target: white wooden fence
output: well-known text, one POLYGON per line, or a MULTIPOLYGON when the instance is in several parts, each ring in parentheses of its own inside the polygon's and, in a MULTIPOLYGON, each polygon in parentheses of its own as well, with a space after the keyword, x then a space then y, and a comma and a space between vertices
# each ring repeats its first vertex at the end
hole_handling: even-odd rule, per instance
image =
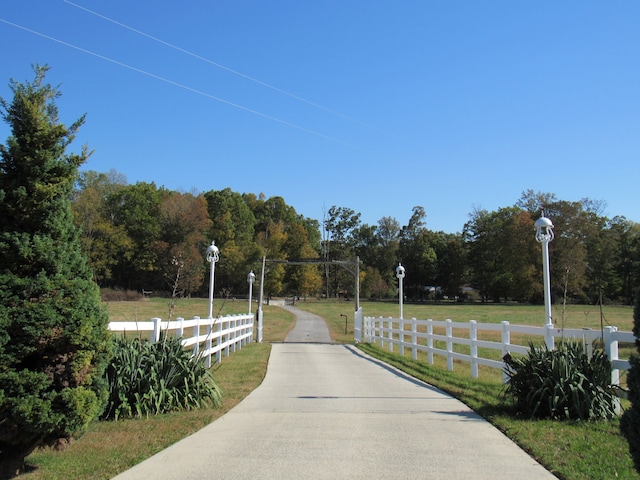
POLYGON ((216 362, 220 362, 223 354, 226 356, 252 341, 254 333, 254 314, 242 314, 213 318, 201 318, 196 316, 192 319, 177 318, 173 321, 163 321, 159 318, 153 318, 147 321, 109 322, 108 329, 115 332, 123 332, 130 333, 149 332, 149 338, 152 343, 159 341, 162 332, 174 331, 177 337, 182 337, 182 343, 185 348, 192 347, 194 355, 199 354, 205 358, 207 368, 211 366, 211 357, 215 354, 216 362))
POLYGON ((511 343, 513 333, 524 334, 523 338, 542 337, 550 348, 554 348, 554 339, 558 337, 583 341, 588 353, 596 340, 602 341, 604 350, 612 364, 611 384, 620 385, 620 371, 627 371, 630 366, 628 359, 619 359, 619 343, 635 343, 635 337, 632 332, 621 332, 615 327, 605 327, 603 331, 587 329, 560 329, 552 326, 544 327, 513 325, 506 321, 496 324, 477 323, 474 319, 467 322, 454 322, 449 319, 443 321, 407 319, 363 317, 362 331, 365 342, 377 344, 384 349, 386 344, 389 351, 393 352, 396 345, 401 355, 405 354, 405 348, 411 349, 413 359, 417 359, 418 351, 426 352, 428 363, 433 364, 435 354, 446 357, 447 369, 452 371, 454 367, 454 360, 470 363, 471 377, 477 378, 479 364, 504 371, 505 364, 502 359, 507 353, 528 354, 529 346, 511 343), (499 332, 487 336, 500 337, 500 341, 479 339, 478 334, 484 332, 499 332), (479 349, 495 350, 500 353, 490 358, 480 356, 479 349), (454 351, 454 345, 462 345, 461 351, 454 351))

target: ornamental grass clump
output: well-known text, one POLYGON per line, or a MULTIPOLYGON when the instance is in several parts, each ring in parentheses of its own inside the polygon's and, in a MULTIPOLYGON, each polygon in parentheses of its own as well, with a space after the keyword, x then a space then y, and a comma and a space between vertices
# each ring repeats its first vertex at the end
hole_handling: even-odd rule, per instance
POLYGON ((182 347, 180 339, 175 337, 164 337, 160 342, 152 343, 138 339, 120 339, 116 341, 115 354, 107 369, 106 376, 109 388, 109 399, 103 419, 116 419, 127 417, 143 417, 181 410, 189 410, 220 405, 221 393, 211 373, 204 365, 204 358, 192 355, 182 347))
POLYGON ((515 358, 507 354, 504 359, 506 366, 505 371, 508 377, 504 397, 513 399, 518 412, 532 418, 541 418, 583 420, 610 419, 616 415, 617 400, 616 389, 611 383, 611 364, 604 352, 596 350, 590 358, 581 343, 565 343, 550 351, 546 346, 536 346, 531 343, 529 353, 521 358, 515 358))

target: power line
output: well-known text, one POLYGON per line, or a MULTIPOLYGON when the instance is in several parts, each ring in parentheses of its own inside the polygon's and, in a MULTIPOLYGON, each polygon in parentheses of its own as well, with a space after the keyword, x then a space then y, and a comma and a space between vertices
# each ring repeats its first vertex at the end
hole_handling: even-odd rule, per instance
POLYGON ((130 65, 56 38, 31 29, 4 19, 0 18, 1 22, 46 39, 100 59, 109 62, 155 79, 186 90, 241 110, 281 124, 327 140, 354 148, 358 149, 360 148, 343 141, 301 126, 258 111, 213 95, 147 71, 130 65))
POLYGON ((63 0, 63 2, 130 31, 156 42, 226 71, 240 77, 309 105, 363 126, 367 128, 381 132, 378 128, 342 113, 299 96, 280 88, 211 60, 181 47, 163 40, 99 13, 67 0, 63 0))

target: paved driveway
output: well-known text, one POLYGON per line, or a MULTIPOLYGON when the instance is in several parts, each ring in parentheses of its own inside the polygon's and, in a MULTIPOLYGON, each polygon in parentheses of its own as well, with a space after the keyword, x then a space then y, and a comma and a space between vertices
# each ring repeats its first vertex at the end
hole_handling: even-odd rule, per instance
POLYGON ((235 408, 205 428, 117 477, 121 480, 142 479, 406 479, 456 479, 519 480, 555 478, 497 430, 457 400, 362 353, 353 346, 325 343, 284 343, 273 345, 267 373, 263 383, 235 408))

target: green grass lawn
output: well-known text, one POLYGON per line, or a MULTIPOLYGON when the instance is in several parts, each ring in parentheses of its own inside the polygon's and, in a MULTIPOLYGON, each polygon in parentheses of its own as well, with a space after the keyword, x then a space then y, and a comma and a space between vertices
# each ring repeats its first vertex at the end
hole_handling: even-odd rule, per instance
MULTIPOLYGON (((271 342, 282 341, 294 324, 294 316, 276 307, 265 306, 264 329, 265 343, 252 344, 224 358, 221 364, 213 365, 215 379, 224 391, 223 408, 169 414, 142 420, 127 420, 115 422, 94 422, 87 433, 62 452, 45 449, 35 452, 28 459, 34 470, 20 477, 26 479, 102 479, 111 477, 197 430, 219 417, 239 402, 261 382, 266 372, 271 342)), ((457 397, 494 424, 560 478, 569 480, 588 479, 640 479, 633 469, 626 441, 619 435, 619 421, 592 423, 574 422, 530 421, 511 414, 500 402, 501 384, 498 377, 487 375, 471 380, 467 367, 450 372, 438 365, 431 365, 366 345, 359 345, 363 350, 457 397)), ((506 319, 513 323, 540 325, 544 316, 544 307, 505 305, 404 305, 404 317, 443 319, 450 318, 455 321, 498 322, 506 319)), ((353 316, 354 306, 352 302, 300 302, 296 306, 312 311, 326 319, 333 339, 339 342, 353 342, 353 316)), ((108 306, 111 320, 146 320, 153 317, 168 318, 169 306, 167 299, 150 299, 136 302, 110 302, 108 306)), ((567 327, 583 327, 600 328, 600 312, 596 307, 571 306, 565 316, 567 327)), ((188 318, 198 315, 204 318, 208 311, 207 299, 178 300, 173 316, 188 318)), ((605 321, 624 330, 632 330, 632 309, 625 307, 604 307, 605 321)), ((398 316, 398 304, 366 301, 362 306, 367 316, 398 316)), ((214 313, 242 313, 246 311, 246 302, 214 302, 214 313)))

